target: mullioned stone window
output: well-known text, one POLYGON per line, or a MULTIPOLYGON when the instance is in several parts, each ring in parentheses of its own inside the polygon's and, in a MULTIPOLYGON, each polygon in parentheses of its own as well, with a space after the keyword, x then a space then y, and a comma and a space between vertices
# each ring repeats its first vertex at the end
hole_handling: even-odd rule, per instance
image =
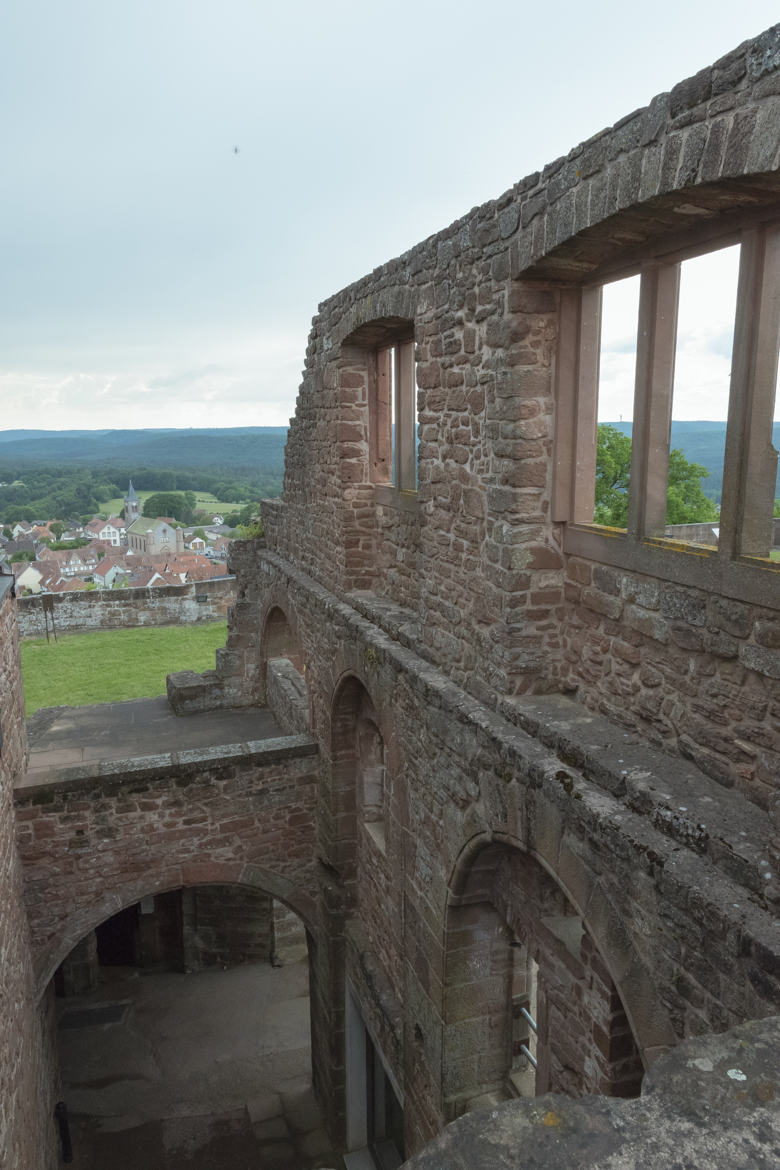
POLYGON ((727 572, 741 563, 769 567, 773 545, 773 516, 778 458, 772 439, 776 407, 780 329, 780 225, 774 223, 745 226, 725 237, 664 252, 661 243, 656 253, 594 284, 563 290, 557 376, 556 474, 553 519, 567 522, 567 551, 600 557, 606 546, 587 541, 600 530, 594 522, 594 500, 602 295, 608 281, 638 273, 640 286, 636 341, 631 463, 625 531, 601 530, 611 537, 605 559, 648 567, 641 559, 650 545, 671 554, 679 544, 667 539, 667 494, 681 280, 686 266, 732 247, 739 256, 734 284, 735 306, 720 515, 699 553, 716 558, 727 572))

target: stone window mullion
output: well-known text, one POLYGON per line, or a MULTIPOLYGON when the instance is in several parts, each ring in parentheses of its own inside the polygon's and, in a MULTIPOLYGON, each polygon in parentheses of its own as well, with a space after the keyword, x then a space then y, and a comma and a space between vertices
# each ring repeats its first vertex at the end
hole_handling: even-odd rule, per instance
POLYGON ((720 544, 722 554, 730 558, 741 556, 767 557, 772 544, 772 516, 778 456, 771 442, 780 332, 780 228, 753 230, 742 239, 723 486, 720 544))
POLYGON ((670 446, 680 264, 662 265, 652 265, 644 270, 641 277, 631 464, 627 531, 634 538, 664 536, 667 506, 667 484, 670 446))

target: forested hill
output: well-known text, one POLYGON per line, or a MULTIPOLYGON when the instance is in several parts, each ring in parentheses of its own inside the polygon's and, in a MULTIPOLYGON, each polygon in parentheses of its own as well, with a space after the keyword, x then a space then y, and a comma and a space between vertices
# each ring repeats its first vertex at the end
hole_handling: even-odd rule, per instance
MULTIPOLYGON (((708 497, 719 502, 721 497, 726 428, 726 421, 681 421, 673 420, 671 430, 671 447, 681 449, 687 460, 705 467, 709 473, 708 477, 702 480, 702 489, 708 497)), ((632 429, 632 423, 620 421, 608 423, 630 437, 632 429)), ((775 448, 780 450, 780 422, 774 422, 772 441, 775 448)), ((776 496, 780 499, 780 470, 779 466, 776 490, 776 496)))
POLYGON ((147 467, 222 469, 245 472, 260 471, 267 475, 282 476, 286 427, 237 427, 227 428, 72 431, 16 430, 0 431, 0 462, 6 468, 15 464, 20 468, 37 464, 76 465, 86 467, 114 465, 120 468, 147 467))

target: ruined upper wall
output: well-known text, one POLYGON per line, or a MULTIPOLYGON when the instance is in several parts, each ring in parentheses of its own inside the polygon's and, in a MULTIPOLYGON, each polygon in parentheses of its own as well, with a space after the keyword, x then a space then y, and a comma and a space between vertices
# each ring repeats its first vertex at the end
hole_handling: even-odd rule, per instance
POLYGON ((530 691, 565 689, 662 746, 688 754, 709 774, 767 807, 780 772, 776 712, 778 677, 778 576, 771 566, 724 553, 692 555, 679 547, 642 547, 619 534, 578 533, 556 507, 556 477, 575 464, 559 443, 567 406, 560 388, 566 306, 583 285, 709 241, 738 239, 756 226, 777 221, 780 196, 780 31, 776 26, 512 188, 324 302, 312 328, 295 418, 289 431, 283 500, 263 505, 268 546, 352 602, 489 706, 530 691), (376 479, 371 397, 375 393, 377 345, 414 335, 417 389, 417 490, 401 492, 376 479))

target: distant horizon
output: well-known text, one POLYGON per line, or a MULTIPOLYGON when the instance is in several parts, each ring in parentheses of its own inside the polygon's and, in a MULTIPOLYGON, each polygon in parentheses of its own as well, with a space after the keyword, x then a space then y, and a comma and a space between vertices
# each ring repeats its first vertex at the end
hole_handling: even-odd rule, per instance
MULTIPOLYGON (((235 426, 221 427, 208 425, 183 427, 140 427, 136 426, 118 427, 98 427, 40 428, 28 427, 0 428, 0 435, 42 435, 65 436, 70 435, 119 433, 126 432, 158 433, 213 431, 233 432, 289 430, 289 425, 273 424, 248 424, 244 426, 235 426)), ((724 425, 729 421, 725 418, 698 418, 694 419, 672 419, 673 425, 724 425)), ((598 425, 633 425, 633 419, 625 419, 621 418, 599 418, 598 425)))

